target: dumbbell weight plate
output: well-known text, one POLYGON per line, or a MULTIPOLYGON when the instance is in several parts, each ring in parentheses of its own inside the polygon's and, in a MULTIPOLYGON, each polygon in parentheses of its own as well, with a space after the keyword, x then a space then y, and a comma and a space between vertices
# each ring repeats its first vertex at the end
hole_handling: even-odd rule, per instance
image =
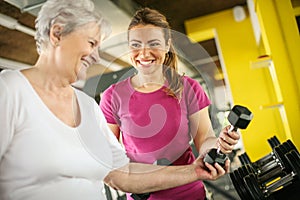
POLYGON ((297 149, 291 140, 290 139, 286 141, 286 142, 290 148, 291 150, 295 150, 299 155, 299 153, 297 149))
POLYGON ((244 181, 250 192, 251 196, 253 200, 264 200, 266 199, 263 193, 261 188, 258 183, 254 175, 255 174, 250 174, 244 177, 244 181))
POLYGON ((268 139, 268 142, 272 149, 273 149, 277 146, 280 145, 280 142, 276 136, 271 137, 273 138, 268 139))
POLYGON ((292 169, 292 170, 298 178, 299 182, 300 180, 300 157, 299 153, 295 150, 292 150, 292 151, 286 154, 286 157, 292 169))
POLYGON ((246 164, 248 165, 241 166, 240 168, 242 171, 244 176, 251 174, 255 174, 255 171, 251 164, 246 164))
POLYGON ((238 171, 234 171, 229 174, 229 175, 232 183, 240 198, 242 199, 246 199, 244 195, 245 195, 244 191, 239 187, 239 181, 237 177, 236 176, 236 172, 238 171))
POLYGON ((252 165, 253 164, 247 164, 249 165, 245 165, 245 167, 248 172, 248 174, 254 174, 256 177, 256 172, 252 165))
POLYGON ((241 165, 245 165, 246 163, 244 159, 244 154, 242 154, 238 156, 239 162, 240 160, 241 165))
POLYGON ((231 173, 230 172, 230 177, 235 188, 237 192, 242 200, 252 200, 249 197, 250 193, 249 195, 245 187, 243 179, 243 175, 240 174, 239 169, 236 170, 231 173))
POLYGON ((241 172, 242 170, 243 176, 243 182, 247 191, 247 194, 249 194, 252 200, 256 200, 256 196, 257 196, 255 191, 253 191, 253 189, 251 187, 247 186, 246 182, 245 181, 245 177, 249 176, 250 175, 254 177, 257 183, 257 181, 256 176, 254 170, 251 165, 245 165, 241 167, 240 168, 241 172))
POLYGON ((283 165, 284 169, 284 170, 286 173, 290 173, 292 169, 291 168, 288 161, 285 156, 286 153, 288 153, 288 150, 286 149, 284 145, 280 145, 274 148, 274 152, 276 156, 279 160, 282 165, 283 165))
POLYGON ((285 149, 286 153, 291 152, 289 151, 293 150, 293 147, 289 144, 290 143, 284 142, 280 145, 285 149))
POLYGON ((242 165, 251 164, 251 161, 249 157, 246 152, 238 156, 239 159, 242 165))
POLYGON ((285 155, 292 169, 294 175, 292 181, 291 179, 290 184, 284 184, 287 185, 283 188, 272 193, 273 196, 277 199, 297 200, 299 200, 300 192, 299 194, 300 182, 300 157, 296 150, 293 150, 285 155))
POLYGON ((236 190, 238 194, 241 199, 249 200, 247 196, 247 194, 245 190, 246 189, 242 187, 244 186, 240 187, 240 183, 241 181, 239 177, 238 172, 236 169, 235 172, 234 170, 231 174, 230 172, 230 177, 235 189, 236 189, 236 190))
MULTIPOLYGON (((250 175, 248 174, 253 174, 253 172, 250 168, 249 165, 244 165, 246 166, 242 166, 238 169, 239 171, 241 180, 241 184, 242 184, 246 191, 247 196, 250 196, 247 198, 251 197, 252 194, 252 191, 250 190, 249 189, 245 184, 245 182, 244 177, 250 175)), ((253 198, 249 198, 251 199, 253 198)))

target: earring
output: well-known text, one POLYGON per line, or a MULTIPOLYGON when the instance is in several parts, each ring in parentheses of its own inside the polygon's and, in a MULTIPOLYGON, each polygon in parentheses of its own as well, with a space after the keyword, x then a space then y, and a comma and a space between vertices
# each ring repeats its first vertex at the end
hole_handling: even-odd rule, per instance
POLYGON ((54 47, 58 47, 59 46, 59 42, 55 42, 54 47))

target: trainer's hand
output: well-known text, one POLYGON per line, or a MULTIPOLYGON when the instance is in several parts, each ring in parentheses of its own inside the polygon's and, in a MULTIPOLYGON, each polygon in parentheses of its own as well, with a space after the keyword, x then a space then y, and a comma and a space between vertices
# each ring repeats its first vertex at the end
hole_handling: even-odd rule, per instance
POLYGON ((212 165, 203 161, 204 157, 205 156, 201 155, 194 161, 195 169, 196 173, 199 180, 215 180, 219 178, 227 173, 229 173, 230 161, 229 159, 226 160, 225 165, 224 167, 223 167, 217 163, 214 163, 214 165, 212 165))
POLYGON ((240 138, 240 134, 239 134, 235 131, 230 132, 229 130, 231 126, 230 125, 223 128, 223 129, 220 133, 218 140, 218 146, 219 146, 222 153, 227 154, 231 153, 234 148, 234 147, 238 142, 240 138))

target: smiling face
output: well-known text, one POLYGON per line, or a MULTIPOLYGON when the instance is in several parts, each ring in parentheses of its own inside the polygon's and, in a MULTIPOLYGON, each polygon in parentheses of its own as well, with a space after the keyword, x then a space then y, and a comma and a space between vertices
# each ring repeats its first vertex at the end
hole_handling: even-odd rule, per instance
POLYGON ((130 30, 128 34, 131 61, 134 66, 138 71, 138 72, 142 74, 147 75, 162 73, 162 66, 165 59, 165 55, 168 51, 169 46, 165 39, 163 31, 161 28, 151 25, 137 25, 130 30))
POLYGON ((63 66, 66 71, 76 80, 80 79, 84 79, 86 75, 86 71, 89 66, 96 63, 100 61, 98 50, 99 45, 100 41, 100 30, 99 26, 94 23, 89 23, 67 35, 61 37, 59 43, 58 53, 56 58, 59 66, 63 66))

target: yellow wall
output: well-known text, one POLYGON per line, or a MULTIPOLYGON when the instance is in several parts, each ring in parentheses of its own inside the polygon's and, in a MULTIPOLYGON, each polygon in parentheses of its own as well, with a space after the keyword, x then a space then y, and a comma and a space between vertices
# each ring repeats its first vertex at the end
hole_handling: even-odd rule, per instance
MULTIPOLYGON (((244 20, 240 22, 234 21, 232 9, 222 12, 186 21, 185 24, 188 36, 195 41, 201 41, 215 37, 217 43, 222 66, 226 81, 232 94, 233 104, 239 104, 247 107, 254 113, 254 118, 246 130, 241 130, 245 150, 252 160, 257 160, 271 151, 270 147, 266 141, 275 134, 282 142, 293 136, 293 141, 299 149, 299 137, 286 132, 293 132, 297 135, 297 128, 294 123, 300 124, 300 112, 294 113, 298 109, 291 110, 292 106, 297 107, 297 100, 295 88, 288 86, 295 77, 293 76, 294 72, 286 70, 283 79, 281 74, 274 77, 270 75, 270 71, 268 67, 257 68, 250 63, 257 63, 257 57, 264 53, 268 52, 269 47, 266 48, 265 45, 258 47, 255 41, 251 23, 249 16, 244 20), (287 118, 285 125, 282 121, 282 116, 279 108, 263 109, 268 105, 272 105, 278 103, 278 91, 284 90, 288 90, 280 94, 284 103, 281 110, 285 110, 287 118), (279 82, 274 87, 274 80, 279 82), (294 93, 286 97, 286 93, 294 93), (286 86, 281 87, 282 83, 286 86), (285 83, 281 82, 288 81, 285 83)), ((278 61, 274 57, 274 53, 272 55, 275 72, 278 61)), ((289 58, 277 58, 282 62, 289 58)))
POLYGON ((266 53, 271 56, 278 80, 279 91, 277 95, 280 97, 275 100, 278 102, 282 101, 286 114, 286 119, 285 126, 289 128, 290 133, 285 129, 286 139, 292 139, 298 148, 300 147, 300 136, 299 132, 300 112, 300 58, 300 39, 298 30, 292 6, 291 1, 273 0, 257 0, 256 5, 257 13, 262 31, 262 40, 266 53))

